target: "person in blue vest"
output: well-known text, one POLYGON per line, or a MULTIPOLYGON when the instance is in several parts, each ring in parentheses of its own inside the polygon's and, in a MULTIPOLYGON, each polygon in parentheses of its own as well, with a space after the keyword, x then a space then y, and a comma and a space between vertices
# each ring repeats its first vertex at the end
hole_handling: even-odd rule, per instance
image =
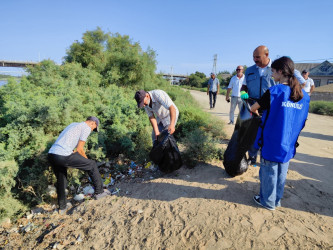
MULTIPOLYGON (((241 88, 241 99, 246 99, 250 98, 255 101, 259 100, 266 91, 272 86, 276 85, 275 81, 272 77, 271 64, 271 60, 269 57, 269 51, 267 47, 263 45, 256 47, 253 53, 253 59, 256 64, 248 68, 245 73, 245 80, 241 88)), ((256 165, 257 154, 258 150, 255 149, 253 145, 248 151, 249 159, 248 164, 256 165)), ((300 72, 294 69, 294 75, 302 85, 305 81, 300 72)), ((259 109, 259 113, 261 114, 263 110, 259 109)))
POLYGON ((261 149, 261 156, 259 176, 260 180, 260 194, 253 197, 254 201, 265 208, 271 210, 281 206, 281 198, 283 197, 284 187, 290 159, 294 157, 298 143, 297 140, 301 131, 304 127, 308 114, 310 98, 308 94, 303 90, 300 84, 294 75, 294 62, 288 57, 282 57, 271 63, 272 72, 272 76, 278 84, 269 88, 256 103, 251 106, 251 111, 258 114, 259 109, 263 109, 263 114, 254 145, 256 149, 261 149))

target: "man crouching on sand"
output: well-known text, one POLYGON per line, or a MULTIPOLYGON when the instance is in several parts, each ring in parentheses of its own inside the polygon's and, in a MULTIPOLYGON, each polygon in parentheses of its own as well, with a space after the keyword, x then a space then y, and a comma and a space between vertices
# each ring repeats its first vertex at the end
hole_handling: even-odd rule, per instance
POLYGON ((65 190, 67 185, 67 168, 69 167, 79 169, 87 172, 91 179, 95 188, 95 199, 99 199, 111 194, 108 190, 103 188, 102 180, 95 161, 88 159, 85 153, 84 148, 85 143, 92 130, 98 132, 98 128, 100 123, 97 117, 89 116, 86 121, 78 123, 72 123, 63 130, 48 152, 48 158, 57 179, 57 192, 59 208, 59 214, 66 214, 68 207, 67 206, 65 190), (72 151, 76 148, 76 152, 72 151))

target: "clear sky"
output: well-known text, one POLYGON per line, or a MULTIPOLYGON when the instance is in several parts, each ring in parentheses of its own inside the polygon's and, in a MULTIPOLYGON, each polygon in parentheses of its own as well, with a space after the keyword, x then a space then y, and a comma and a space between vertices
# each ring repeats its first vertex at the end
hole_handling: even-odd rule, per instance
POLYGON ((190 74, 196 71, 203 72, 207 75, 212 71, 214 54, 217 54, 217 71, 227 70, 232 72, 238 64, 250 66, 254 64, 252 60, 253 50, 259 45, 267 45, 270 51, 270 58, 274 59, 279 56, 288 55, 296 62, 321 62, 326 59, 333 62, 333 0, 279 0, 275 1, 263 0, 204 0, 93 0, 1 0, 0 5, 1 14, 0 29, 0 60, 34 61, 49 59, 61 64, 66 51, 75 40, 81 41, 84 32, 100 27, 104 32, 119 33, 123 35, 129 35, 134 42, 139 42, 144 50, 150 47, 157 52, 157 72, 169 73, 173 67, 173 73, 184 74, 190 74))

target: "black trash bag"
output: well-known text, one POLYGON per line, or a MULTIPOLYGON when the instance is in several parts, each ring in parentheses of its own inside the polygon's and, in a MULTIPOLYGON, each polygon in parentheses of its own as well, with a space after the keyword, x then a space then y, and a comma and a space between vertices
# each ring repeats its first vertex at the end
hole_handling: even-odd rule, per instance
POLYGON ((168 130, 164 130, 158 137, 155 141, 152 149, 149 155, 150 159, 156 164, 159 166, 160 171, 164 172, 165 173, 169 173, 174 171, 178 169, 182 166, 182 161, 180 153, 175 139, 174 136, 169 134, 168 130))
POLYGON ((251 113, 250 108, 255 101, 249 100, 243 100, 239 115, 238 116, 233 134, 226 150, 224 156, 223 164, 227 173, 232 176, 240 175, 247 171, 248 165, 246 157, 246 153, 254 142, 257 134, 258 129, 261 119, 261 117, 251 113))

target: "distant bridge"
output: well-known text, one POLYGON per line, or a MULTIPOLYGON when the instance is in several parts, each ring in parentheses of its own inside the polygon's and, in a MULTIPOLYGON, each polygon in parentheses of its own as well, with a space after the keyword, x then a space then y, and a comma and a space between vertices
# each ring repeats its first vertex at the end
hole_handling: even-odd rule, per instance
POLYGON ((23 68, 29 66, 34 66, 38 64, 38 62, 33 62, 29 61, 31 62, 23 61, 14 61, 4 60, 0 60, 0 67, 18 67, 23 68))
POLYGON ((163 74, 162 76, 166 78, 171 78, 171 76, 177 78, 181 78, 185 79, 189 77, 187 75, 175 74, 170 75, 172 74, 163 74))
POLYGON ((187 75, 175 74, 162 74, 162 77, 168 80, 170 80, 170 83, 173 85, 178 85, 181 80, 185 80, 189 77, 187 75))

